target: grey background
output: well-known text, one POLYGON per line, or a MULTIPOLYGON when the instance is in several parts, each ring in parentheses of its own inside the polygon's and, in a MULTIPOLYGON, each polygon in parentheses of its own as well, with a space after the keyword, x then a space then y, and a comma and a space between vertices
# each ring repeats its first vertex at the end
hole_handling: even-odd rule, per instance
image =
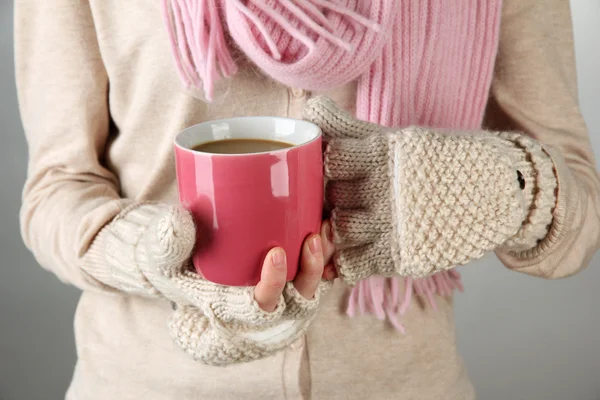
MULTIPOLYGON (((589 268, 573 278, 559 281, 544 281, 505 270, 495 258, 489 257, 462 269, 467 292, 456 297, 456 319, 460 348, 480 398, 486 400, 526 399, 565 400, 600 400, 600 258, 596 256, 589 268)), ((42 270, 24 247, 19 236, 18 217, 20 194, 25 177, 27 152, 18 113, 15 94, 12 43, 12 2, 1 1, 0 12, 0 211, 0 400, 48 400, 61 399, 70 380, 76 356, 73 343, 72 320, 79 292, 61 283, 49 273, 42 270)), ((600 46, 600 0, 572 0, 582 110, 589 126, 596 154, 600 154, 600 46)))

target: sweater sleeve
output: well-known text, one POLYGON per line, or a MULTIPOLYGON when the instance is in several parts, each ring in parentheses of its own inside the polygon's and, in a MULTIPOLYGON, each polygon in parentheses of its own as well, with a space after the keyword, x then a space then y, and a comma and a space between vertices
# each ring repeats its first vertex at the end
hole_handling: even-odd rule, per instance
POLYGON ((104 166, 105 150, 110 134, 110 120, 107 97, 108 81, 99 50, 92 15, 87 2, 65 0, 39 1, 17 0, 15 4, 15 44, 16 78, 20 109, 29 151, 28 175, 23 194, 20 218, 22 235, 25 243, 42 266, 52 271, 62 280, 83 289, 109 289, 106 285, 83 271, 80 265, 82 257, 101 228, 133 202, 120 198, 118 179, 104 166))
POLYGON ((600 244, 600 181, 596 168, 596 163, 585 123, 579 109, 570 7, 568 0, 552 0, 541 2, 533 0, 505 0, 504 5, 498 54, 485 123, 486 127, 496 130, 514 130, 522 132, 541 142, 552 160, 557 183, 556 200, 547 234, 536 246, 525 251, 515 251, 505 248, 497 251, 498 257, 508 268, 532 275, 548 278, 558 278, 568 276, 575 273, 587 265, 600 244))

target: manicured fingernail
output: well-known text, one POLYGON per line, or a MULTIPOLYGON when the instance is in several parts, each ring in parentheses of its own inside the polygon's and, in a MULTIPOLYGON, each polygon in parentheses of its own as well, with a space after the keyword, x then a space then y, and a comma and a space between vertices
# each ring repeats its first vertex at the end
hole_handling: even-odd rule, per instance
POLYGON ((273 263, 276 268, 284 268, 286 264, 286 256, 285 252, 281 249, 276 249, 272 254, 272 259, 273 263))
POLYGON ((309 249, 312 254, 315 255, 322 252, 322 245, 321 241, 320 236, 316 236, 310 240, 309 243, 309 249))

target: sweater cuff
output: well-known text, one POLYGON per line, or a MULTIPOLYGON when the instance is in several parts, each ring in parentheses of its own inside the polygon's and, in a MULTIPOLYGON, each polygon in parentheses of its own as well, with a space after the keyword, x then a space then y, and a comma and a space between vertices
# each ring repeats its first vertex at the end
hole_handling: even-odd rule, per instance
POLYGON ((513 155, 516 155, 515 164, 525 200, 526 208, 522 226, 515 235, 505 242, 502 247, 503 251, 514 253, 525 252, 536 247, 548 234, 553 221, 553 212, 557 203, 556 191, 557 185, 557 180, 552 159, 546 150, 535 140, 527 136, 513 133, 500 134, 512 141, 514 146, 513 155))
POLYGON ((133 203, 124 209, 107 225, 98 233, 92 244, 82 259, 82 269, 99 281, 120 291, 150 297, 157 297, 160 293, 147 279, 138 265, 140 249, 138 245, 147 228, 157 215, 165 210, 167 206, 159 204, 143 203, 133 203))
MULTIPOLYGON (((577 182, 559 151, 550 147, 544 148, 551 157, 554 164, 554 171, 557 178, 557 194, 556 206, 553 211, 553 219, 547 235, 533 248, 519 252, 503 248, 497 252, 498 258, 509 268, 526 272, 542 268, 541 275, 547 277, 551 277, 553 268, 541 267, 543 261, 547 259, 562 248, 571 246, 574 239, 573 233, 574 227, 582 225, 583 214, 581 210, 586 210, 586 198, 580 195, 577 182)), ((552 261, 549 266, 555 266, 557 261, 552 261)))

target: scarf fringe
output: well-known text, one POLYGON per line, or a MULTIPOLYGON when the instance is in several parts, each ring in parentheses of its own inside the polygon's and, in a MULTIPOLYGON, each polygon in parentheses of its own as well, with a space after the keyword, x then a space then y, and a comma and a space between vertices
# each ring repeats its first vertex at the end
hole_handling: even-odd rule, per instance
POLYGON ((390 277, 374 276, 358 282, 356 286, 352 289, 349 297, 346 311, 348 316, 353 317, 358 314, 362 315, 371 314, 381 321, 388 320, 399 332, 406 333, 405 328, 399 320, 407 311, 415 295, 424 300, 435 310, 438 310, 434 295, 443 296, 451 296, 454 290, 464 291, 460 273, 454 270, 440 272, 425 278, 414 279, 410 277, 404 278, 404 293, 400 299, 400 277, 390 277))
POLYGON ((162 11, 178 73, 188 89, 197 89, 203 91, 207 101, 211 102, 213 99, 215 83, 222 78, 229 78, 238 71, 225 40, 221 17, 218 7, 217 0, 198 0, 194 1, 178 0, 162 0, 162 11))
MULTIPOLYGON (((452 2, 375 0, 370 1, 322 0, 161 0, 163 14, 176 67, 181 79, 194 96, 212 103, 216 90, 221 96, 223 84, 227 86, 237 69, 224 33, 224 23, 233 42, 259 68, 273 79, 287 86, 317 91, 327 90, 352 81, 358 81, 356 108, 356 117, 382 125, 397 127, 415 125, 468 129, 479 129, 489 92, 498 40, 502 0, 493 0, 461 7, 452 2)), ((423 279, 399 278, 372 277, 358 284, 351 292, 348 304, 348 315, 371 313, 381 320, 389 320, 399 331, 405 331, 399 319, 408 311, 414 294, 436 309, 435 295, 448 296, 456 289, 461 290, 460 275, 452 269, 423 279)))
POLYGON ((286 33, 307 47, 309 52, 314 50, 316 43, 306 32, 312 32, 322 38, 347 51, 354 51, 354 45, 333 32, 333 26, 322 11, 327 10, 348 18, 352 21, 376 32, 381 30, 380 25, 349 8, 324 0, 279 0, 283 10, 296 18, 303 26, 304 30, 293 26, 285 14, 261 0, 254 1, 232 0, 162 0, 162 11, 178 73, 186 88, 203 91, 205 100, 212 103, 215 92, 215 85, 220 79, 232 77, 236 73, 237 68, 225 40, 221 13, 218 7, 233 6, 232 11, 238 12, 249 20, 260 33, 273 58, 280 61, 283 57, 277 44, 260 18, 261 14, 280 26, 286 33), (260 12, 255 14, 247 5, 252 5, 260 12))

